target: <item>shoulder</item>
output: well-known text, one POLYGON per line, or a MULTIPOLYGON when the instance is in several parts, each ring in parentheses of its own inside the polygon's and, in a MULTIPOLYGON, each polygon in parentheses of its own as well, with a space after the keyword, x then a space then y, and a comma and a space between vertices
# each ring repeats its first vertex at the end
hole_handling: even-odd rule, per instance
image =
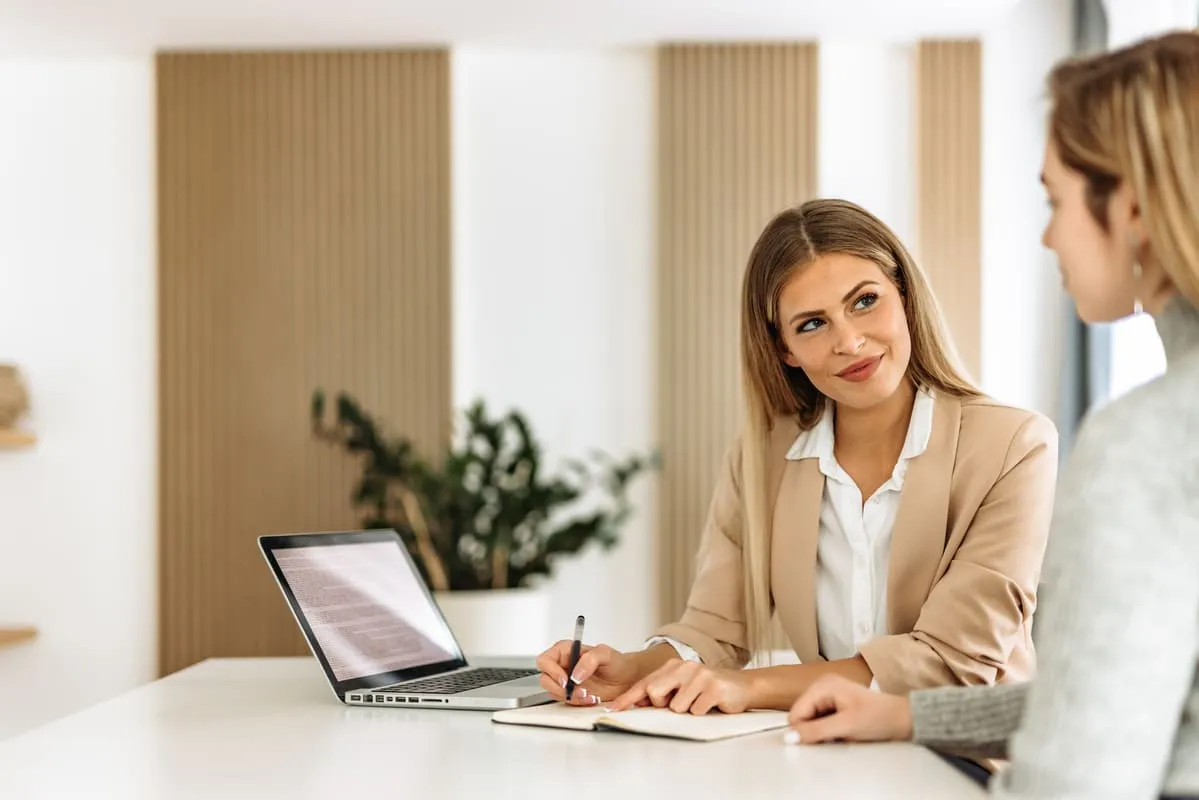
POLYGON ((1038 451, 1056 460, 1059 436, 1055 424, 1044 414, 1002 402, 987 396, 960 398, 961 416, 958 443, 959 454, 967 456, 977 453, 1000 459, 1009 467, 1038 451))
POLYGON ((1199 406, 1194 399, 1199 389, 1199 352, 1172 366, 1168 372, 1140 386, 1117 399, 1097 407, 1088 413, 1081 426, 1080 441, 1097 439, 1117 442, 1130 439, 1142 440, 1161 437, 1176 440, 1181 432, 1196 433, 1195 426, 1199 419, 1199 406))
POLYGON ((1083 421, 1069 462, 1073 470, 1093 476, 1102 470, 1127 474, 1129 470, 1137 470, 1144 478, 1155 474, 1190 475, 1199 461, 1194 443, 1199 435, 1199 404, 1194 400, 1199 392, 1199 352, 1172 366, 1168 372, 1114 400, 1092 409, 1083 421))
POLYGON ((796 418, 782 415, 769 419, 769 428, 763 440, 761 434, 756 434, 744 423, 740 426, 736 434, 726 447, 723 460, 725 476, 735 483, 739 482, 746 451, 754 452, 753 444, 757 442, 761 448, 759 452, 771 470, 777 470, 779 464, 786 462, 786 455, 802 431, 796 418))

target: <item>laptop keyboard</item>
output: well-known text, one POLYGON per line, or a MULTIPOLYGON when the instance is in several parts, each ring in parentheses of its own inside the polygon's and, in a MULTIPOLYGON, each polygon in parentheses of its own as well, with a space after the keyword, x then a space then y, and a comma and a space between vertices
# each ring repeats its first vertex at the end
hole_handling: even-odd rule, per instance
POLYGON ((405 683, 395 687, 376 690, 383 693, 406 694, 410 693, 431 694, 454 694, 538 674, 537 669, 489 668, 476 668, 444 676, 437 676, 405 683))

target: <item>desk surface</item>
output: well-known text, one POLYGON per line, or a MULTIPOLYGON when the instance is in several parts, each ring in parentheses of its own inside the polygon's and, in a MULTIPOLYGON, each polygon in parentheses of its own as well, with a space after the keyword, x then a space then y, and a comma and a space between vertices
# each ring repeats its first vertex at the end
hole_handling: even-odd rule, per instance
POLYGON ((770 797, 904 798, 969 800, 984 793, 928 751, 908 744, 796 747, 784 745, 779 731, 706 744, 611 733, 590 733, 496 725, 487 712, 346 707, 335 700, 314 659, 213 659, 64 719, 0 743, 0 797, 29 799, 70 797, 171 800, 198 798, 417 798, 602 798, 606 800, 665 795, 689 798, 770 797))

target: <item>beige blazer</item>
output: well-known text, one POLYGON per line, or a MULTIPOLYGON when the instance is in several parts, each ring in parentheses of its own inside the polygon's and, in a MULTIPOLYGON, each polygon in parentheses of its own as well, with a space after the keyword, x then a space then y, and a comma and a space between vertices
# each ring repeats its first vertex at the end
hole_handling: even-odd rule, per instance
MULTIPOLYGON (((1035 661, 1031 629, 1055 489, 1058 445, 1055 426, 1045 417, 986 398, 962 399, 938 395, 928 447, 908 464, 893 532, 887 579, 888 634, 868 642, 860 651, 883 691, 895 693, 943 685, 990 684, 1031 678, 1035 661)), ((768 446, 769 495, 772 503, 770 589, 777 620, 802 662, 822 660, 818 647, 814 583, 820 510, 824 481, 815 459, 787 461, 785 454, 801 431, 794 420, 776 422, 768 446)), ((657 632, 689 644, 711 666, 742 667, 748 662, 742 594, 740 448, 734 444, 722 470, 709 511, 696 577, 682 618, 657 632)))

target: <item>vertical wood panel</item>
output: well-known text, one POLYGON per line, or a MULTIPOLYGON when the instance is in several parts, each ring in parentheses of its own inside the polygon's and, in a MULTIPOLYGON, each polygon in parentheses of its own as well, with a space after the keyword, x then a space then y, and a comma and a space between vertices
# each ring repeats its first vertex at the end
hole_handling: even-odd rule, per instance
POLYGON ((659 51, 660 274, 659 279, 660 347, 660 438, 663 461, 660 488, 661 528, 658 552, 661 620, 675 619, 682 610, 694 575, 695 559, 716 474, 741 418, 738 342, 741 279, 751 246, 768 220, 779 210, 812 198, 816 184, 817 49, 813 44, 732 45, 668 45, 659 51))
POLYGON ((958 351, 968 372, 977 380, 980 376, 981 344, 980 308, 981 304, 981 43, 977 40, 958 41, 924 41, 919 44, 917 54, 917 131, 918 147, 917 184, 917 221, 918 239, 915 248, 942 307, 958 351))
POLYGON ((166 53, 158 57, 160 413, 160 671, 168 673, 210 656, 282 655, 305 652, 298 632, 256 549, 255 536, 266 533, 354 528, 359 522, 350 505, 350 490, 359 467, 343 453, 311 439, 308 412, 312 389, 348 390, 393 430, 406 432, 428 453, 441 450, 450 428, 450 237, 448 59, 444 51, 237 53, 166 53))

